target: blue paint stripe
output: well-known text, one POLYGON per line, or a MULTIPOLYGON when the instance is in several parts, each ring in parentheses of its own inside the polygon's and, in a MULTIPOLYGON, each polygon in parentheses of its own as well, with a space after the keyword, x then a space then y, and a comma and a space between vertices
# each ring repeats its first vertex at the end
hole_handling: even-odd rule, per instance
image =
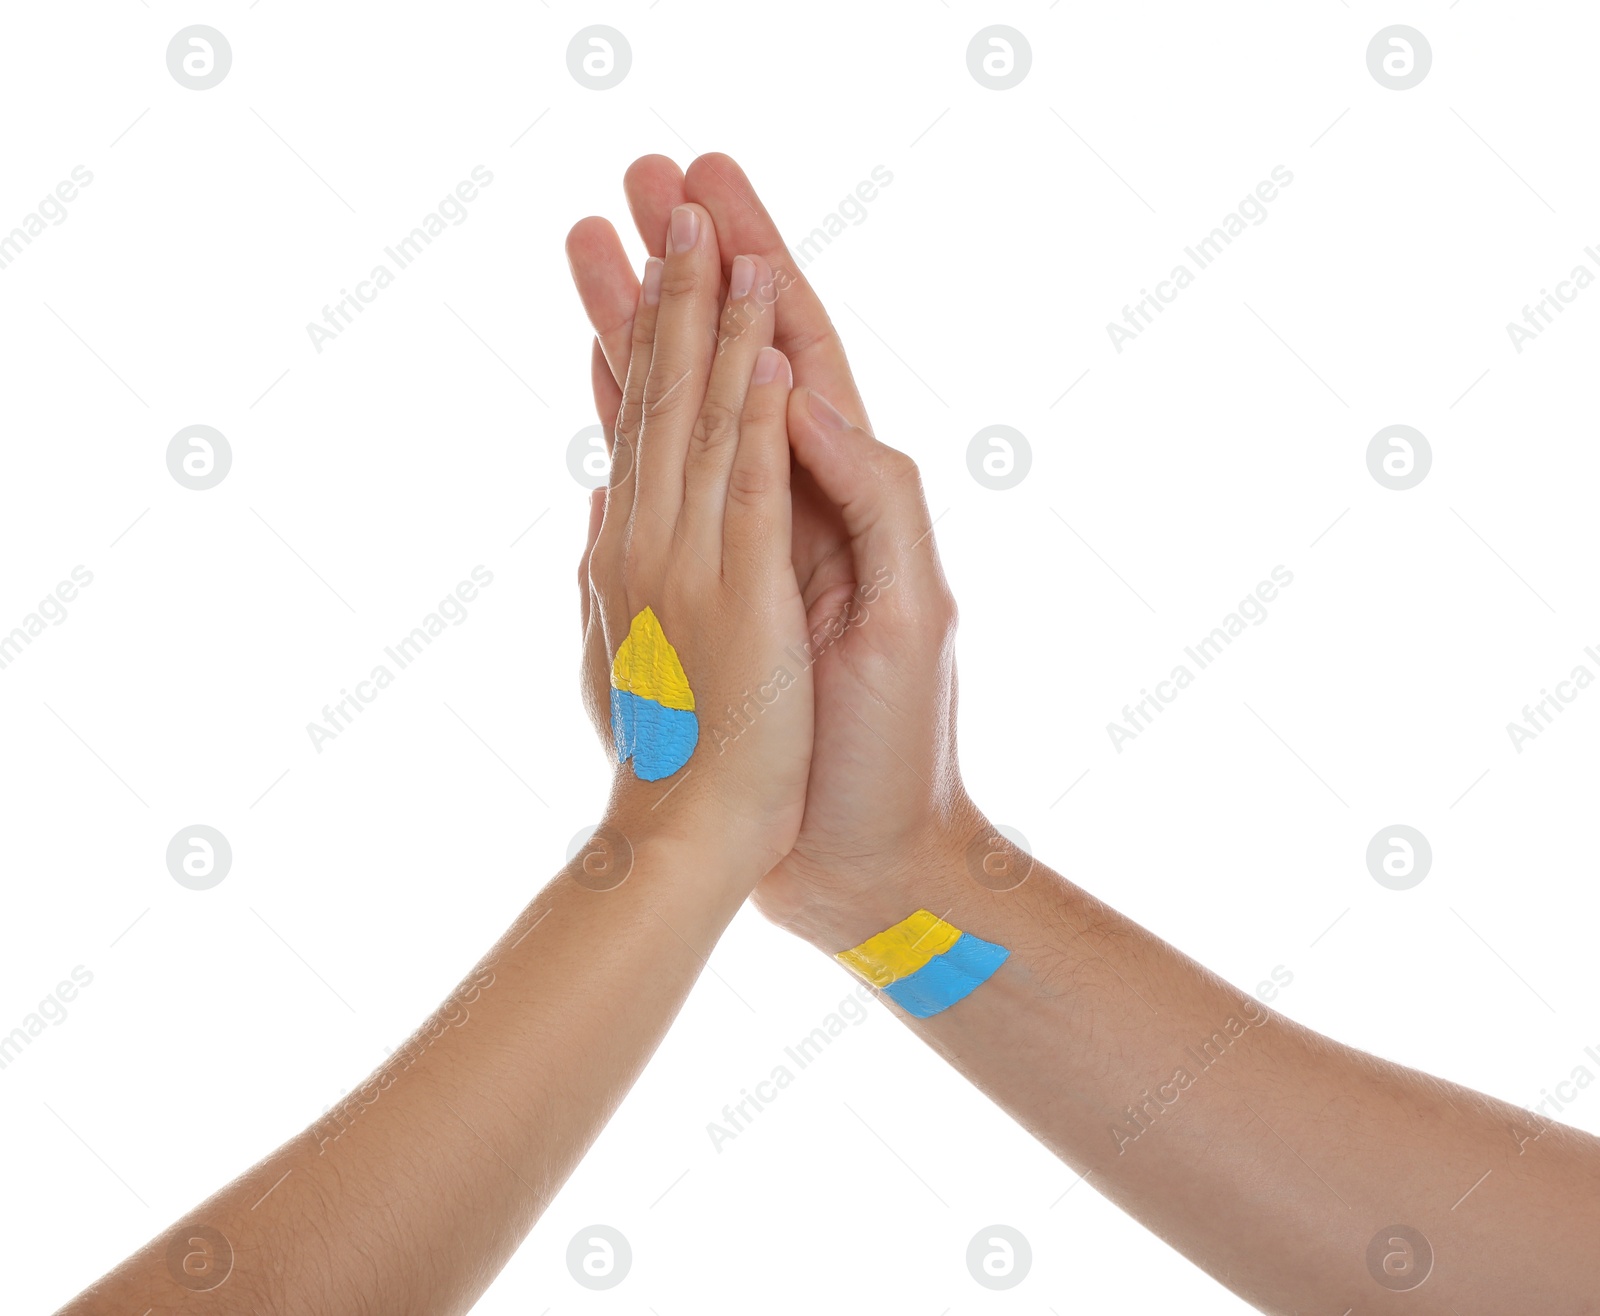
POLYGON ((612 729, 619 764, 632 758, 634 775, 643 780, 655 781, 675 773, 687 763, 698 742, 698 720, 692 711, 673 709, 629 692, 611 688, 610 695, 612 729))
POLYGON ((887 995, 914 1017, 926 1018, 941 1012, 967 996, 996 972, 1009 956, 1009 949, 964 932, 949 950, 931 960, 922 968, 884 989, 887 995))

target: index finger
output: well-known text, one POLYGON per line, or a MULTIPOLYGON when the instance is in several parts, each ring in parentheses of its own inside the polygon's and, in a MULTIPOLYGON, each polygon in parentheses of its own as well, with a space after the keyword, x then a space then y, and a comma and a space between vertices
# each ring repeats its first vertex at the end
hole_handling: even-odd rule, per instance
POLYGON ((619 386, 625 378, 631 350, 633 319, 639 296, 639 284, 616 231, 608 221, 599 217, 587 217, 573 227, 566 241, 566 255, 579 296, 614 380, 619 386))
MULTIPOLYGON (((613 226, 603 218, 592 216, 580 221, 570 232, 565 246, 570 270, 589 321, 596 332, 614 380, 620 386, 625 379, 632 349, 632 321, 639 295, 639 283, 622 242, 613 226)), ((670 211, 685 200, 682 173, 673 161, 663 156, 643 156, 630 165, 624 176, 625 193, 649 255, 664 256, 664 236, 670 211)))
POLYGON ((712 217, 725 261, 739 253, 761 255, 772 269, 781 289, 775 307, 775 345, 791 362, 796 384, 811 387, 832 400, 853 424, 870 432, 870 424, 854 381, 842 343, 821 302, 786 247, 777 228, 740 166, 726 154, 714 153, 698 156, 684 177, 688 199, 703 206, 712 217))

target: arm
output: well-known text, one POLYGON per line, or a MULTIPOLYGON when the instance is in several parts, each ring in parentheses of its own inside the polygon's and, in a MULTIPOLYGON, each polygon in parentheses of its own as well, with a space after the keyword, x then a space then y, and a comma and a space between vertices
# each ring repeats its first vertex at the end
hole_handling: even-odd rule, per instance
POLYGON ((830 954, 850 950, 920 910, 1011 953, 988 980, 927 1019, 890 1007, 919 1035, 1106 1196, 1241 1296, 1267 1312, 1592 1311, 1593 1247, 1600 1234, 1600 1139, 1539 1119, 1503 1102, 1344 1046, 1276 1014, 999 837, 962 788, 955 750, 954 606, 942 578, 914 464, 852 426, 808 389, 792 395, 789 430, 795 455, 840 513, 858 581, 880 583, 831 625, 815 673, 818 703, 813 782, 796 848, 756 889, 762 911, 830 954))
POLYGON ((582 571, 586 699, 618 770, 598 837, 535 899, 471 975, 410 1040, 334 1111, 226 1186, 68 1305, 65 1312, 404 1313, 466 1312, 516 1248, 622 1099, 680 1007, 708 951, 755 882, 791 844, 800 819, 811 737, 811 691, 803 672, 726 753, 714 753, 715 713, 770 676, 788 646, 804 640, 803 616, 788 556, 789 500, 784 410, 791 375, 771 343, 771 314, 751 293, 759 267, 746 261, 722 309, 715 233, 702 210, 675 214, 672 252, 649 268, 633 328, 630 361, 610 487, 596 496, 582 571))
POLYGON ((851 874, 869 880, 841 902, 819 883, 816 899, 787 911, 791 927, 829 954, 854 946, 920 908, 941 913, 951 925, 1011 950, 998 972, 951 1008, 923 1020, 890 1006, 910 1028, 1104 1195, 1254 1306, 1273 1312, 1592 1312, 1595 1238, 1600 1238, 1600 1140, 1454 1084, 1346 1047, 1274 1013, 1072 883, 1012 848, 965 803, 942 819, 926 819, 922 835, 851 874), (972 873, 986 857, 994 882, 1024 881, 1013 889, 990 891, 972 873))
MULTIPOLYGON (((955 742, 954 604, 940 570, 914 463, 868 435, 840 344, 812 291, 800 279, 777 300, 778 342, 791 346, 799 386, 790 399, 789 428, 796 464, 794 560, 813 638, 817 720, 805 819, 793 850, 754 893, 763 912, 832 955, 858 945, 922 908, 1011 953, 995 975, 945 1011, 920 1020, 889 1008, 1092 1184, 1245 1299, 1270 1312, 1376 1312, 1585 1311, 1594 1238, 1600 1237, 1600 1141, 1468 1090, 1358 1052, 1266 1011, 1188 958, 1051 871, 1000 843, 961 785, 955 742), (1419 1230, 1427 1249, 1390 1226, 1419 1230), (1414 1287, 1430 1250, 1435 1267, 1414 1287)), ((743 249, 761 251, 775 269, 794 269, 775 228, 731 161, 714 156, 691 167, 686 186, 743 249)), ((580 234, 574 269, 598 330, 607 274, 619 257, 590 230, 580 234)), ((648 159, 629 172, 629 197, 637 216, 671 180, 648 159)))
POLYGON ((228 1184, 70 1303, 63 1312, 435 1312, 466 1312, 530 1230, 644 1067, 696 978, 701 961, 743 898, 752 870, 748 859, 646 832, 629 814, 613 809, 602 834, 637 837, 626 882, 606 891, 618 847, 592 844, 535 899, 474 971, 410 1039, 330 1113, 228 1184))
POLYGON ((1012 953, 991 978, 943 1011, 919 1020, 895 1007, 907 1024, 1100 1191, 1241 1296, 1267 1311, 1461 1311, 1588 1310, 1594 1238, 1600 1237, 1600 1141, 1457 1086, 1347 1048, 1266 1010, 1184 955, 997 837, 961 787, 955 752, 954 610, 939 569, 914 467, 799 389, 789 412, 794 453, 841 512, 860 582, 887 572, 892 582, 823 655, 815 670, 819 705, 814 779, 837 790, 812 793, 796 849, 756 892, 763 911, 832 954, 851 948, 921 909, 1012 953), (860 809, 871 777, 874 810, 860 809), (1453 1209, 1480 1182, 1468 1209, 1453 1209))

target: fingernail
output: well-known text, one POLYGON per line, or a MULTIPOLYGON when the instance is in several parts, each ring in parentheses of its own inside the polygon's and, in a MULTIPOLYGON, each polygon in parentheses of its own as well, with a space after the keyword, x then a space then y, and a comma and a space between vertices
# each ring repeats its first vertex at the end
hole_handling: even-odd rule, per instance
POLYGON ((669 254, 686 251, 693 247, 697 236, 699 220, 697 212, 690 206, 678 206, 672 211, 669 224, 669 235, 668 250, 669 254))
POLYGON ((664 262, 661 258, 651 257, 646 262, 641 290, 642 304, 646 306, 656 306, 660 300, 664 262))
POLYGON ((729 294, 730 300, 739 301, 749 295, 754 283, 756 272, 756 265, 749 257, 740 255, 734 259, 730 273, 729 294))
POLYGON ((832 429, 841 430, 849 428, 849 421, 829 402, 813 389, 809 394, 808 405, 812 416, 820 423, 832 429))
POLYGON ((779 377, 780 371, 788 372, 788 362, 783 353, 772 347, 763 347, 757 357, 752 376, 752 384, 761 385, 770 383, 779 377))

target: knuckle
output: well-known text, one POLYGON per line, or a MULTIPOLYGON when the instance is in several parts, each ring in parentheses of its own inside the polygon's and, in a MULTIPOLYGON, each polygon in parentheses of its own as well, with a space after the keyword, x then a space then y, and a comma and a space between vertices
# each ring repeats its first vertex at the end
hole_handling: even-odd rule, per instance
POLYGON ((897 484, 910 483, 920 488, 920 470, 915 460, 907 454, 897 449, 885 448, 880 460, 880 465, 884 478, 897 484))
POLYGON ((811 351, 821 346, 838 340, 838 334, 830 322, 825 322, 822 326, 810 328, 793 336, 786 342, 785 350, 791 361, 801 358, 811 351))
POLYGON ((788 394, 777 391, 767 386, 759 387, 752 385, 744 403, 741 419, 742 426, 765 430, 775 427, 787 430, 788 394))
POLYGON ((664 419, 679 415, 687 405, 688 391, 683 387, 684 375, 669 381, 653 373, 645 385, 640 410, 642 423, 647 424, 654 419, 664 419))
POLYGON ((646 397, 641 408, 641 426, 648 426, 652 423, 666 421, 677 415, 681 409, 681 405, 672 395, 665 395, 659 398, 646 397))
POLYGON ((640 409, 637 396, 626 396, 619 408, 613 427, 614 442, 623 442, 631 444, 637 436, 640 409))
POLYGON ((761 503, 774 492, 777 480, 774 473, 764 467, 748 463, 736 463, 730 472, 728 484, 728 498, 742 506, 753 506, 761 503))
POLYGON ((644 592, 650 574, 647 563, 636 554, 629 554, 621 565, 621 576, 622 584, 628 598, 637 598, 644 592))
POLYGON ((690 263, 686 262, 674 268, 670 261, 663 274, 661 288, 661 298, 663 302, 690 297, 701 287, 702 278, 698 270, 690 263))
POLYGON ((603 524, 602 529, 593 549, 585 561, 586 577, 589 586, 602 596, 617 578, 625 547, 617 527, 603 524))
POLYGON ((699 451, 718 448, 737 441, 740 423, 740 413, 723 401, 707 398, 703 403, 692 433, 691 441, 693 449, 699 451))
POLYGON ((580 583, 597 597, 603 598, 607 592, 610 581, 614 578, 612 559, 597 546, 596 549, 583 564, 580 583))

